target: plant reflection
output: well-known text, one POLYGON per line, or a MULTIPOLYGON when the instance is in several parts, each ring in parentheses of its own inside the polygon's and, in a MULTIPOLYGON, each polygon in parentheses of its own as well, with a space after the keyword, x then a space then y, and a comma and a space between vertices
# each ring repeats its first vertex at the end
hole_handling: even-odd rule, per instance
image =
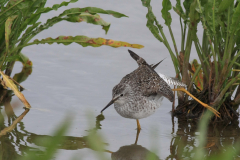
MULTIPOLYGON (((25 128, 23 122, 18 122, 19 125, 15 127, 12 131, 1 137, 0 138, 0 142, 1 146, 0 159, 14 160, 23 155, 30 152, 34 152, 38 155, 42 155, 45 153, 38 147, 43 147, 45 146, 41 146, 41 142, 37 140, 40 139, 48 139, 52 138, 52 136, 46 135, 38 135, 34 133, 31 133, 25 130, 25 128), (35 145, 36 147, 31 147, 35 145)), ((63 142, 59 145, 59 149, 71 150, 75 150, 79 149, 88 148, 92 149, 89 144, 87 136, 80 137, 64 136, 63 138, 63 142)), ((91 130, 91 131, 95 131, 102 128, 99 126, 101 126, 100 121, 104 120, 104 115, 100 115, 96 117, 96 127, 91 130)), ((7 127, 4 124, 4 118, 2 114, 0 114, 1 124, 0 129, 2 130, 7 127)), ((26 109, 25 112, 27 111, 26 109)))
MULTIPOLYGON (((64 139, 63 141, 60 145, 59 143, 59 149, 71 150, 75 150, 79 149, 88 148, 92 149, 91 146, 88 141, 88 135, 86 136, 81 137, 65 136, 62 138, 64 139)), ((27 142, 31 144, 34 144, 38 146, 41 146, 41 142, 37 141, 37 139, 46 138, 52 138, 52 136, 46 135, 38 135, 33 133, 29 133, 27 137, 27 142)), ((103 119, 104 121, 104 116, 100 114, 96 118, 96 124, 95 128, 87 131, 90 133, 95 132, 99 129, 101 129, 101 125, 100 123, 103 119)), ((105 144, 106 146, 106 143, 105 144)))
MULTIPOLYGON (((5 112, 8 119, 8 126, 4 126, 4 118, 2 114, 3 113, 0 113, 1 119, 0 137, 7 134, 7 132, 11 132, 15 127, 29 111, 29 109, 25 109, 25 110, 18 118, 15 114, 13 110, 18 106, 21 106, 18 104, 13 104, 13 107, 10 103, 13 95, 14 94, 12 90, 7 90, 3 88, 0 88, 0 106, 4 106, 5 112)), ((14 75, 13 79, 19 83, 25 81, 32 72, 32 67, 30 66, 23 65, 22 71, 21 72, 14 75)), ((20 85, 19 88, 21 92, 23 89, 20 85)))
MULTIPOLYGON (((2 88, 0 90, 0 132, 0 159, 5 160, 9 160, 16 159, 20 156, 18 155, 23 155, 25 151, 25 146, 23 145, 25 142, 24 138, 25 138, 28 133, 28 132, 24 130, 24 126, 22 122, 20 122, 23 117, 29 112, 29 109, 25 109, 25 111, 18 117, 14 114, 14 109, 20 105, 14 102, 12 106, 10 103, 12 99, 13 94, 14 94, 12 90, 6 90, 2 88), (2 107, 4 106, 4 110, 7 118, 4 118, 2 107), (5 125, 4 120, 7 119, 7 126, 5 125), (19 123, 19 129, 15 126, 19 123), (21 143, 24 142, 23 144, 21 143)), ((13 79, 20 83, 26 80, 31 73, 32 71, 32 67, 28 67, 24 66, 21 72, 16 74, 15 74, 13 79)))
MULTIPOLYGON (((232 120, 230 124, 225 124, 225 127, 222 123, 214 124, 216 125, 209 124, 208 131, 207 142, 205 146, 206 151, 207 155, 204 156, 207 157, 211 157, 218 154, 223 152, 230 148, 233 150, 237 150, 233 147, 235 146, 239 143, 240 137, 239 119, 232 120)), ((197 126, 196 122, 190 122, 183 120, 178 119, 178 125, 177 130, 175 134, 176 134, 172 139, 170 145, 170 155, 165 159, 176 159, 193 158, 193 152, 198 146, 199 142, 195 135, 200 135, 197 131, 197 126)))
MULTIPOLYGON (((15 159, 27 153, 32 152, 40 156, 45 153, 39 148, 44 147, 37 139, 43 139, 41 138, 50 139, 54 137, 47 135, 38 135, 34 133, 31 133, 25 130, 23 122, 19 122, 19 124, 12 132, 8 133, 4 136, 0 137, 1 148, 1 158, 10 160, 15 159)), ((196 132, 197 124, 193 122, 189 122, 178 120, 178 126, 174 136, 170 144, 170 155, 165 159, 182 159, 186 158, 191 159, 193 155, 193 151, 198 145, 198 141, 195 136, 199 133, 196 132)), ((207 139, 207 143, 205 149, 208 151, 206 157, 217 154, 220 151, 224 150, 237 143, 239 138, 240 130, 238 124, 238 120, 236 120, 234 124, 233 121, 231 124, 224 127, 220 126, 209 126, 209 130, 207 139)), ((147 159, 147 157, 151 157, 151 159, 160 159, 157 155, 137 143, 140 132, 137 132, 136 137, 135 143, 133 144, 122 146, 115 152, 107 150, 104 151, 110 153, 112 160, 123 159, 130 159, 135 160, 142 159, 147 159)), ((101 114, 96 117, 96 122, 94 128, 88 130, 88 135, 82 137, 64 136, 64 140, 58 147, 59 149, 72 150, 76 150, 86 148, 93 150, 97 150, 89 143, 89 136, 95 135, 100 128, 101 130, 101 122, 106 118, 101 114)), ((1 130, 6 127, 3 122, 3 117, 0 113, 1 125, 1 130)), ((17 116, 12 112, 12 117, 14 117, 11 121, 17 116)), ((108 145, 104 142, 104 148, 108 145)))

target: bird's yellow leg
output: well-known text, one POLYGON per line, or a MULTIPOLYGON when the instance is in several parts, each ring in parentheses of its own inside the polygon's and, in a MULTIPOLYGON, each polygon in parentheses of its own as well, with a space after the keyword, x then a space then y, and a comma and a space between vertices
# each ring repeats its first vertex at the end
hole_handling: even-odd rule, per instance
POLYGON ((210 106, 202 102, 198 99, 195 97, 185 89, 183 88, 178 88, 176 89, 171 89, 174 91, 182 91, 189 95, 190 96, 199 103, 203 106, 211 111, 218 117, 220 117, 220 113, 216 110, 210 106))
POLYGON ((107 150, 104 151, 112 154, 114 152, 107 150))
POLYGON ((141 130, 141 127, 138 119, 136 119, 137 123, 137 130, 141 130))
POLYGON ((140 133, 140 129, 137 129, 137 132, 135 142, 134 144, 136 145, 138 141, 138 138, 140 133))
POLYGON ((135 144, 137 144, 138 139, 141 128, 140 124, 138 119, 136 119, 137 123, 137 133, 136 137, 135 144))

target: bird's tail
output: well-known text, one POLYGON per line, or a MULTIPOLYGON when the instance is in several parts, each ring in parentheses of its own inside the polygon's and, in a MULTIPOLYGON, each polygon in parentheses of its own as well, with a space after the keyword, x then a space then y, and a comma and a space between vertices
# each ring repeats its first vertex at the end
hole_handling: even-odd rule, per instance
POLYGON ((159 73, 157 74, 169 85, 174 85, 183 87, 187 87, 187 85, 175 78, 169 77, 163 74, 159 73))

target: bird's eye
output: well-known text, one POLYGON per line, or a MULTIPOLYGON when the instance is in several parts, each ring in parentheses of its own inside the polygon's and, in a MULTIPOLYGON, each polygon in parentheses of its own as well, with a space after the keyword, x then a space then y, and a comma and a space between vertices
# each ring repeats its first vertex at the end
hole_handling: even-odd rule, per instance
POLYGON ((123 95, 124 94, 119 95, 122 97, 123 95))

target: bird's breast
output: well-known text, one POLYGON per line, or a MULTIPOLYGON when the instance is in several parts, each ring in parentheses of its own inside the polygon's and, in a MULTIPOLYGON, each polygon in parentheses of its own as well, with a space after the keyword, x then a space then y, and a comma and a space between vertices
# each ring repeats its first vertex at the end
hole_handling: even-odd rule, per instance
POLYGON ((126 118, 137 119, 139 119, 147 117, 153 114, 157 108, 159 108, 161 104, 163 97, 164 96, 158 95, 154 95, 156 96, 151 96, 147 97, 143 96, 133 97, 124 101, 117 101, 114 103, 114 107, 117 112, 118 113, 122 116, 126 118))

